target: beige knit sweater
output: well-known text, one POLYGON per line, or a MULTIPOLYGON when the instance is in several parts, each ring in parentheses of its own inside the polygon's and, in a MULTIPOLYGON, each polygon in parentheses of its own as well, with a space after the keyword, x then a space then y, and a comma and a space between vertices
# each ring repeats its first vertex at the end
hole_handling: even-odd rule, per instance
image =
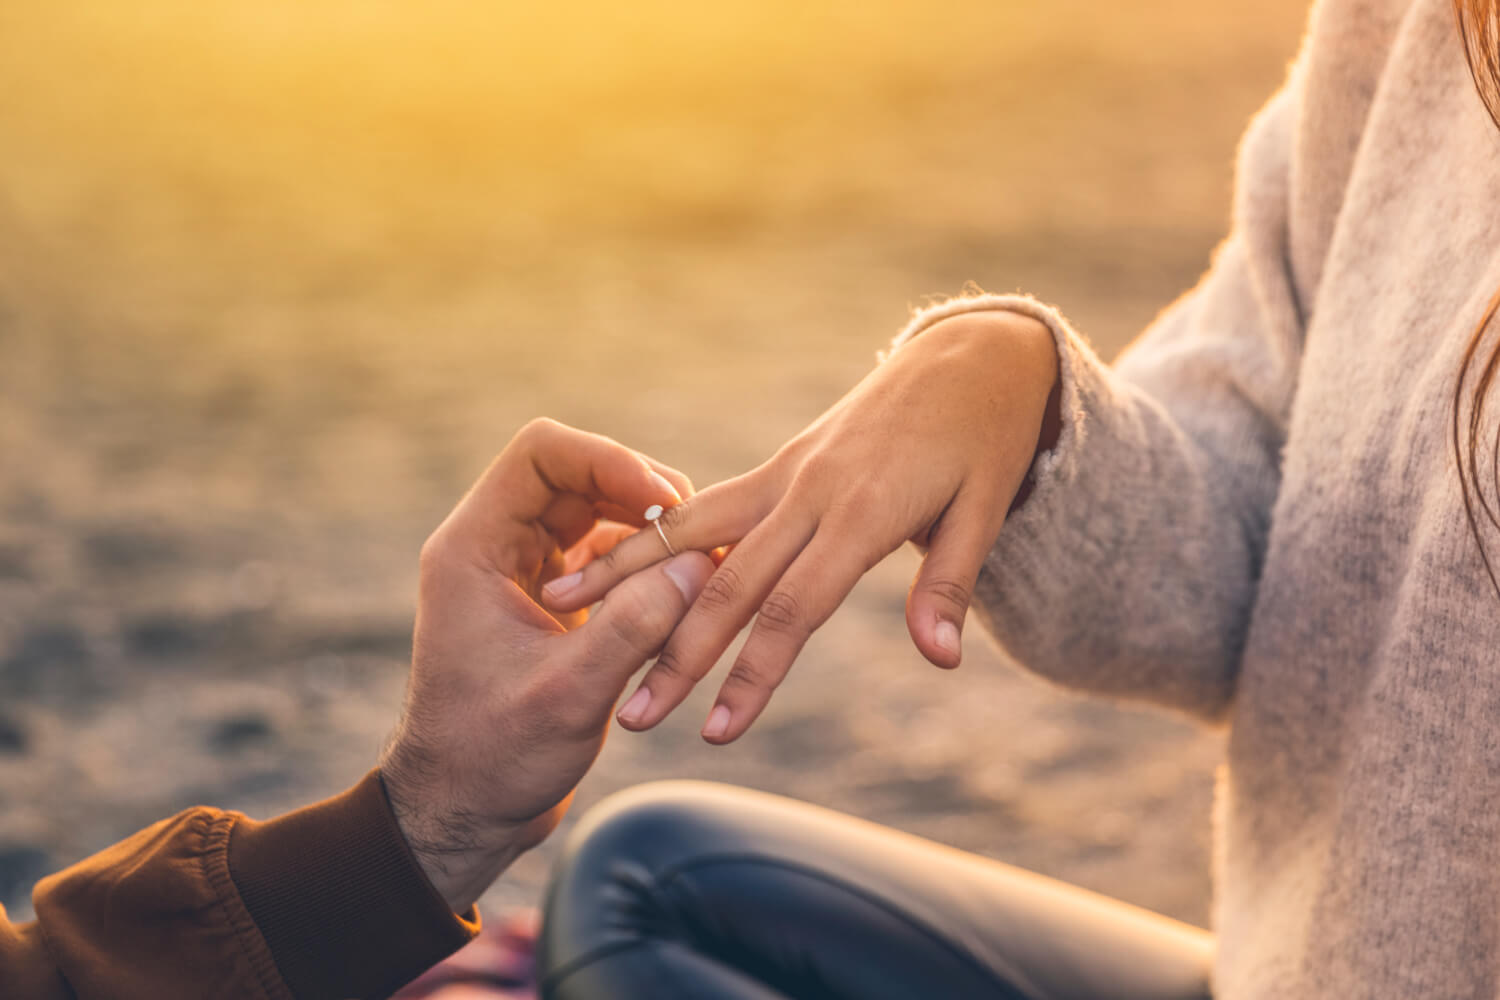
POLYGON ((960 298, 917 315, 903 338, 953 312, 1006 307, 1041 318, 1054 330, 1060 350, 1065 424, 1058 447, 1039 461, 1037 490, 1005 527, 979 585, 980 614, 1005 651, 1026 667, 1073 689, 1158 702, 1231 727, 1218 796, 1215 922, 1219 942, 1215 991, 1223 999, 1496 997, 1500 989, 1500 609, 1468 529, 1447 434, 1452 387, 1468 337, 1500 281, 1500 135, 1484 110, 1466 66, 1450 0, 1320 0, 1286 86, 1252 122, 1240 152, 1233 230, 1201 284, 1173 306, 1109 369, 1055 311, 1021 296, 960 298))

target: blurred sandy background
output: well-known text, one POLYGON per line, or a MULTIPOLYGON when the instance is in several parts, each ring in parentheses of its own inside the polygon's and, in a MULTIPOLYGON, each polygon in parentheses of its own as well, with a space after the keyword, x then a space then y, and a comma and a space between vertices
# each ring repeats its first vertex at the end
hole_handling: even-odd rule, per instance
MULTIPOLYGON (((161 816, 201 801, 266 816, 347 786, 369 766, 400 705, 418 545, 485 463, 525 419, 541 413, 614 435, 708 482, 753 466, 856 381, 911 306, 973 280, 992 290, 1026 289, 1059 303, 1109 356, 1200 272, 1225 226, 1234 143, 1248 115, 1279 83, 1304 18, 1301 0, 1237 4, 976 0, 461 3, 20 2, 0 0, 0 899, 24 915, 31 881, 161 816)), ((973 629, 964 669, 947 675, 925 665, 906 640, 900 609, 915 557, 902 552, 874 573, 810 647, 758 726, 734 748, 712 750, 696 738, 711 687, 655 734, 614 733, 578 804, 652 776, 716 777, 811 799, 1202 922, 1207 919, 1209 787, 1218 738, 1161 715, 1070 699, 1004 666, 973 629)), ((549 859, 546 848, 523 861, 491 894, 494 907, 535 899, 549 859)))

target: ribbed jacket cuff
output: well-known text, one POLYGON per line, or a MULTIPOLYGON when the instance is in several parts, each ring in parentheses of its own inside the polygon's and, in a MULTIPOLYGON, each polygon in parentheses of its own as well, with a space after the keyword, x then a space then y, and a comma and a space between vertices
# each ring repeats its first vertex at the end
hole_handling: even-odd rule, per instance
POLYGON ((297 998, 384 997, 466 943, 478 930, 477 912, 456 916, 422 873, 399 829, 377 771, 343 794, 267 822, 239 819, 231 835, 228 857, 232 879, 290 989, 297 998))

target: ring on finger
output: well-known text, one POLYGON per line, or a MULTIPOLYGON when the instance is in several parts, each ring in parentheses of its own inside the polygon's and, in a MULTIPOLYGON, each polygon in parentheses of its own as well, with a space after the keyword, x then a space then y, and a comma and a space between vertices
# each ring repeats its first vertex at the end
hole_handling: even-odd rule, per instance
POLYGON ((668 538, 660 519, 663 513, 663 508, 659 505, 652 505, 644 512, 644 518, 653 524, 670 556, 675 557, 678 553, 668 538))

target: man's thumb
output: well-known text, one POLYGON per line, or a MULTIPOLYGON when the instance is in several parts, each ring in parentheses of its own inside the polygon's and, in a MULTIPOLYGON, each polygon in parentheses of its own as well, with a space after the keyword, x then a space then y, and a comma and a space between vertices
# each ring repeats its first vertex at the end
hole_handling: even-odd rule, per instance
POLYGON ((586 657, 594 669, 604 668, 623 682, 661 649, 693 603, 714 569, 711 559, 701 552, 689 551, 644 569, 625 579, 608 592, 599 608, 584 625, 570 633, 567 638, 580 644, 580 655, 586 657))

